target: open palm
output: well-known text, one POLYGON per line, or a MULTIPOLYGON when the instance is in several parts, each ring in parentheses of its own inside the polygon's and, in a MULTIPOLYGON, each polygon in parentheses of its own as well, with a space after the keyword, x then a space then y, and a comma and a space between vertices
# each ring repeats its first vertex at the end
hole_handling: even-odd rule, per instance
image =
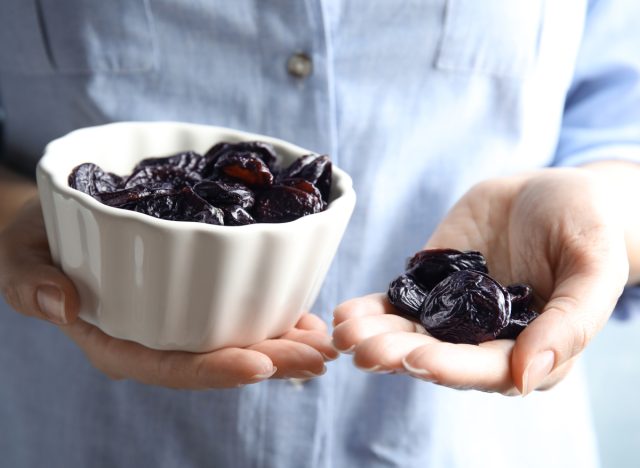
POLYGON ((420 326, 395 314, 383 293, 350 300, 340 305, 335 312, 334 341, 336 348, 353 352, 356 365, 372 372, 406 372, 423 379, 455 388, 470 388, 507 394, 527 393, 534 389, 551 387, 567 373, 573 360, 608 319, 627 280, 629 268, 625 247, 624 234, 618 214, 609 207, 607 193, 586 170, 579 169, 548 169, 521 176, 490 180, 475 186, 457 203, 441 223, 427 243, 426 248, 450 248, 481 251, 486 256, 490 273, 503 284, 520 282, 531 284, 536 295, 537 307, 543 313, 515 340, 495 340, 476 345, 444 343, 430 336, 420 326))

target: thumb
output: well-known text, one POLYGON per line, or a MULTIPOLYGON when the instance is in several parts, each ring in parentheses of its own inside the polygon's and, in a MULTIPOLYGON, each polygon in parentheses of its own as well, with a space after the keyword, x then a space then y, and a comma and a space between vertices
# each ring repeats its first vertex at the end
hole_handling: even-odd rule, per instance
POLYGON ((544 308, 542 314, 531 323, 518 337, 511 356, 512 379, 523 396, 534 390, 543 383, 549 374, 580 353, 606 322, 614 308, 625 282, 619 268, 616 272, 606 271, 581 273, 572 275, 557 285, 549 301, 544 308))
POLYGON ((65 324, 73 322, 77 317, 79 309, 79 301, 77 292, 71 280, 52 264, 39 203, 30 203, 22 209, 16 220, 0 234, 0 291, 9 305, 22 314, 48 320, 57 324, 65 324))

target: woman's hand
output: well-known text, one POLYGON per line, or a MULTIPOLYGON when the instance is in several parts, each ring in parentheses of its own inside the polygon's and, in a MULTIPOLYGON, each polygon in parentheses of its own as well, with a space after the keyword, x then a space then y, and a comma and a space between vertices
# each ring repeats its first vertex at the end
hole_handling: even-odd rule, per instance
POLYGON ((114 379, 132 379, 143 383, 175 388, 195 389, 235 387, 257 382, 270 378, 310 378, 323 374, 325 369, 324 361, 337 358, 338 354, 333 348, 324 322, 314 315, 304 314, 295 328, 277 339, 272 339, 244 348, 228 348, 201 354, 153 350, 132 342, 113 338, 78 318, 80 304, 76 290, 71 280, 52 264, 39 203, 33 201, 24 207, 15 220, 0 235, 0 290, 6 301, 18 312, 54 323, 80 347, 94 366, 114 379))
POLYGON ((516 340, 497 340, 475 345, 444 343, 428 335, 421 326, 391 313, 391 306, 383 293, 343 302, 335 311, 334 345, 339 349, 353 351, 355 364, 363 369, 378 372, 406 372, 416 377, 454 388, 468 388, 513 395, 551 387, 565 376, 577 356, 607 321, 630 275, 623 219, 608 189, 593 172, 585 169, 545 169, 529 175, 486 181, 472 188, 453 208, 427 243, 426 248, 450 248, 481 251, 487 259, 490 273, 504 284, 527 283, 533 287, 542 314, 523 331, 516 340))

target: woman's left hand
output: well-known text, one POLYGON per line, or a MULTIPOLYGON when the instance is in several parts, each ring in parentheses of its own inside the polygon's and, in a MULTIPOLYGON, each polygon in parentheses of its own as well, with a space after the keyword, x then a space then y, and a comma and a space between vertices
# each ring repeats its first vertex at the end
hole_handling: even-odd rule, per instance
POLYGON ((354 353, 354 362, 360 368, 374 372, 399 372, 449 387, 471 389, 514 395, 552 387, 567 374, 575 358, 607 321, 628 279, 629 270, 622 216, 611 202, 608 190, 591 171, 584 169, 545 169, 527 175, 486 181, 474 187, 462 197, 435 231, 425 248, 452 248, 460 250, 478 250, 486 256, 490 274, 504 284, 527 283, 532 286, 543 313, 523 331, 516 340, 495 340, 476 345, 446 343, 429 336, 420 325, 394 314, 385 294, 378 294, 350 300, 340 305, 335 312, 333 340, 337 349, 354 353))

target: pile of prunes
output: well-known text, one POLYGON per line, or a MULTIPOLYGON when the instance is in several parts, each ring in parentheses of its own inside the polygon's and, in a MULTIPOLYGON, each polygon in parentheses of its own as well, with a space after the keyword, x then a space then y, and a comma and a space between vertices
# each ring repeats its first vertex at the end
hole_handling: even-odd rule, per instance
POLYGON ((106 205, 142 213, 158 218, 180 221, 195 221, 209 224, 238 226, 256 223, 283 223, 325 210, 328 205, 332 178, 332 163, 327 155, 310 154, 302 156, 286 167, 281 166, 280 158, 271 144, 259 141, 234 143, 224 142, 216 144, 203 155, 188 150, 168 157, 148 158, 139 162, 129 176, 120 176, 105 171, 95 164, 85 163, 74 168, 68 179, 69 186, 88 194, 106 205))
POLYGON ((534 297, 532 288, 525 284, 513 284, 505 287, 489 275, 486 260, 480 252, 449 249, 433 249, 418 252, 408 260, 405 272, 390 283, 387 295, 390 302, 397 309, 398 314, 420 323, 434 337, 446 342, 476 344, 495 339, 515 339, 523 329, 539 315, 532 307, 534 297))

